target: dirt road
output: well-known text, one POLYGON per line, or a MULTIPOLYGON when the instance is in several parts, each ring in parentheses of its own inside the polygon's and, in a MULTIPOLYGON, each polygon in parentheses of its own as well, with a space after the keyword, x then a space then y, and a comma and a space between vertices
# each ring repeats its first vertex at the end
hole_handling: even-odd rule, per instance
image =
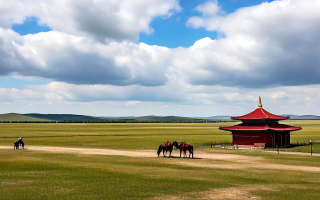
MULTIPOLYGON (((289 170, 298 171, 313 172, 320 173, 320 167, 300 166, 295 165, 273 164, 268 163, 268 160, 261 157, 254 156, 247 156, 231 154, 202 153, 195 154, 195 158, 201 158, 201 162, 196 162, 191 159, 181 159, 176 162, 171 163, 177 165, 187 165, 195 167, 204 168, 211 168, 234 169, 272 169, 289 170), (233 162, 230 164, 215 164, 213 160, 221 160, 233 162)), ((105 149, 78 148, 64 147, 40 146, 28 146, 27 149, 33 151, 38 151, 56 153, 73 153, 77 154, 100 155, 115 155, 119 156, 140 157, 148 158, 157 157, 155 150, 137 150, 137 151, 105 149)), ((10 149, 14 150, 12 146, 0 146, 0 150, 3 149, 10 149)))

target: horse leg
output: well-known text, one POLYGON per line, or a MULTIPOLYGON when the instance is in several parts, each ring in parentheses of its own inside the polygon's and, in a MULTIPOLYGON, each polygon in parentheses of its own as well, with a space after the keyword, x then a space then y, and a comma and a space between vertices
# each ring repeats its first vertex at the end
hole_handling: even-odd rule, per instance
POLYGON ((160 156, 162 148, 161 145, 160 145, 157 152, 158 158, 160 156))
POLYGON ((189 155, 188 159, 189 158, 190 158, 192 152, 191 149, 192 148, 188 149, 189 155))
POLYGON ((191 149, 192 155, 192 159, 193 157, 193 145, 191 149))
POLYGON ((181 158, 181 148, 180 151, 180 157, 178 158, 181 158))

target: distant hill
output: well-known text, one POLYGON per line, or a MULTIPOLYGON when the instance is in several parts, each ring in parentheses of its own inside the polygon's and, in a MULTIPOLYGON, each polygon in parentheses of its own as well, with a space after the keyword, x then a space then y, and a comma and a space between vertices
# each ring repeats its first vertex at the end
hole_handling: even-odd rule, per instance
MULTIPOLYGON (((314 120, 320 119, 320 116, 314 115, 296 115, 288 114, 284 114, 280 116, 288 116, 291 118, 289 119, 295 120, 299 119, 304 120, 309 120, 316 119, 314 120)), ((225 116, 221 115, 223 116, 214 116, 213 118, 217 120, 222 120, 231 119, 232 116, 225 116)))
POLYGON ((211 118, 193 118, 189 117, 171 116, 146 116, 136 117, 132 116, 126 117, 96 117, 83 115, 65 114, 43 114, 35 113, 23 114, 11 113, 9 114, 4 114, 0 115, 0 121, 7 121, 5 122, 12 121, 48 121, 71 122, 192 122, 211 121, 215 120, 211 118))
POLYGON ((20 114, 14 113, 9 113, 5 114, 0 114, 0 121, 10 121, 14 122, 23 121, 49 121, 47 120, 35 117, 29 116, 25 116, 20 114))
POLYGON ((231 119, 231 116, 219 115, 220 116, 215 116, 212 118, 217 119, 231 119))
MULTIPOLYGON (((42 114, 34 113, 26 114, 10 113, 5 114, 0 114, 0 122, 51 122, 49 121, 58 122, 98 122, 96 123, 102 122, 131 123, 129 122, 135 123, 144 122, 148 123, 149 122, 203 122, 228 121, 234 121, 229 118, 232 116, 223 116, 225 115, 210 117, 192 117, 170 116, 143 116, 137 117, 133 116, 121 117, 98 117, 82 115, 66 114, 42 114)), ((290 120, 320 120, 320 116, 312 115, 281 115, 284 116, 290 116, 290 120)))
POLYGON ((281 115, 284 116, 289 116, 290 118, 291 119, 296 120, 298 119, 305 120, 320 119, 320 116, 314 115, 292 115, 288 114, 290 115, 281 115))
POLYGON ((112 117, 107 117, 104 119, 110 120, 123 121, 142 122, 191 122, 208 120, 209 119, 185 117, 175 116, 142 116, 140 117, 118 117, 116 118, 112 117))
POLYGON ((45 114, 31 113, 29 114, 23 114, 23 116, 29 117, 38 118, 55 121, 90 121, 105 121, 106 119, 95 117, 82 115, 64 114, 45 114))

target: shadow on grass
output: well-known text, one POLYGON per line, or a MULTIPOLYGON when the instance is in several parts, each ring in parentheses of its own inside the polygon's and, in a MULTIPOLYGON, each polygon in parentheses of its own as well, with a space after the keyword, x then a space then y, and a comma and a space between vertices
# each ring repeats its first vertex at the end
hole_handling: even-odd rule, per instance
POLYGON ((201 158, 196 158, 198 157, 190 158, 185 158, 181 157, 181 158, 178 156, 173 156, 169 157, 165 157, 163 158, 168 158, 181 159, 203 159, 201 158))

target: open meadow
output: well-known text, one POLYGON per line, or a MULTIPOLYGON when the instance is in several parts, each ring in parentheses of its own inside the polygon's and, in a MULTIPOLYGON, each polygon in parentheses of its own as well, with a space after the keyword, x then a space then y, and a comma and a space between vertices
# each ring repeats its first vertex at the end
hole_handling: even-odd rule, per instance
MULTIPOLYGON (((320 143, 314 146, 314 151, 319 154, 310 155, 310 146, 306 146, 289 149, 281 149, 280 155, 270 150, 238 150, 218 148, 210 148, 211 142, 232 142, 230 132, 218 130, 218 126, 225 126, 235 122, 226 123, 205 123, 131 124, 53 124, 0 124, 0 199, 184 199, 320 199, 320 143), (167 140, 190 143, 194 145, 195 159, 178 158, 179 151, 173 151, 173 158, 156 157, 157 146, 167 140), (13 142, 22 136, 27 150, 13 150, 13 142), (306 152, 303 154, 287 154, 283 151, 306 152)), ((291 143, 306 142, 310 140, 320 140, 320 121, 313 121, 288 121, 284 123, 302 127, 302 131, 291 132, 291 143)))

